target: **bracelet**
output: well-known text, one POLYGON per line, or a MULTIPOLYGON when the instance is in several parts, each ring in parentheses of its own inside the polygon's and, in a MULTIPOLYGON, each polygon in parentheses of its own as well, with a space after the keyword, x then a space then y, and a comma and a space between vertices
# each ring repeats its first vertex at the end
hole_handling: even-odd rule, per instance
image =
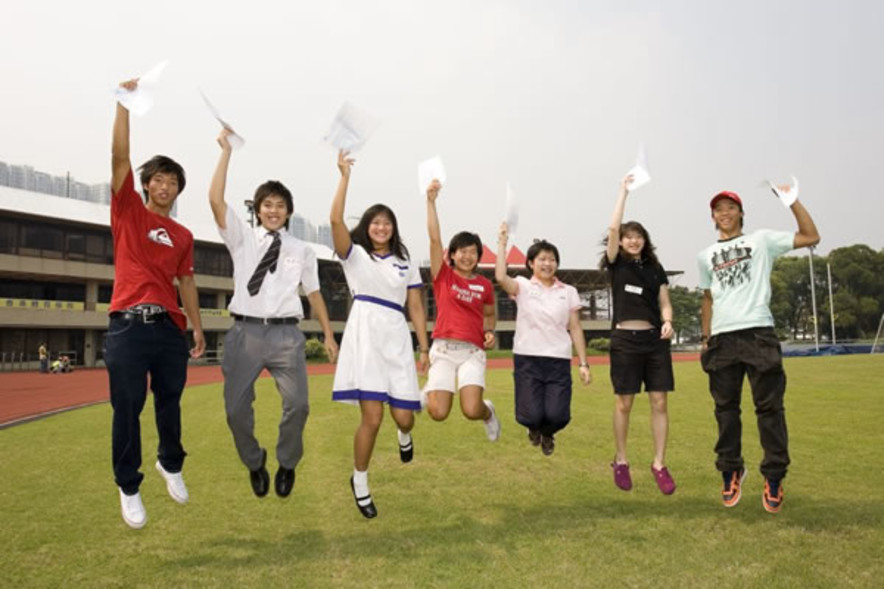
POLYGON ((421 348, 419 351, 420 354, 428 354, 429 351, 430 350, 421 348))
POLYGON ((581 362, 580 364, 579 362, 579 367, 588 367, 588 364, 585 362, 581 362))
POLYGON ((491 329, 487 329, 483 331, 485 332, 483 333, 490 333, 493 335, 497 334, 496 333, 495 330, 491 329))

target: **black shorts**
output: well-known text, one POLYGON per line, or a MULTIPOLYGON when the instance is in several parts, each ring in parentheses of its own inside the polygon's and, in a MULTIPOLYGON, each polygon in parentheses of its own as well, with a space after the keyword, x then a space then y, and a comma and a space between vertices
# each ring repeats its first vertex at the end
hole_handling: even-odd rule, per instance
POLYGON ((669 339, 660 339, 660 330, 655 328, 646 330, 628 330, 618 329, 612 330, 610 348, 610 374, 615 394, 638 394, 644 382, 645 392, 668 392, 674 390, 674 380, 669 339))

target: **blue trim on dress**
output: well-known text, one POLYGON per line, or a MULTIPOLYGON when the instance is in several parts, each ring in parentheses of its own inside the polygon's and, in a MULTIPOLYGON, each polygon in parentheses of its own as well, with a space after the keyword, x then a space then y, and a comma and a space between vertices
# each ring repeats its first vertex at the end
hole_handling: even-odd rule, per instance
POLYGON ((348 390, 333 391, 332 401, 358 401, 362 400, 377 401, 383 402, 388 404, 392 407, 416 411, 421 411, 420 401, 411 401, 390 397, 386 392, 376 391, 365 391, 358 389, 352 389, 348 390))
POLYGON ((381 298, 368 295, 358 294, 353 297, 354 300, 359 300, 390 308, 404 313, 403 307, 397 303, 381 298))
POLYGON ((412 284, 407 286, 407 289, 420 288, 424 287, 423 283, 415 283, 417 284, 412 284))

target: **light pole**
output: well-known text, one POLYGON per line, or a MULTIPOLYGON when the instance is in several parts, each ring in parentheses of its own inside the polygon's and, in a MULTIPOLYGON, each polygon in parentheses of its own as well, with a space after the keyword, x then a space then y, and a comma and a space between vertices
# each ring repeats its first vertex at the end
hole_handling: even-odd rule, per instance
POLYGON ((814 328, 815 348, 816 352, 819 352, 819 331, 815 290, 815 277, 813 265, 814 246, 810 247, 809 263, 810 281, 812 301, 813 324, 814 328))
POLYGON ((831 334, 831 341, 832 345, 836 345, 835 326, 835 319, 833 298, 832 294, 832 290, 831 267, 829 262, 827 262, 828 285, 829 299, 830 312, 831 334))

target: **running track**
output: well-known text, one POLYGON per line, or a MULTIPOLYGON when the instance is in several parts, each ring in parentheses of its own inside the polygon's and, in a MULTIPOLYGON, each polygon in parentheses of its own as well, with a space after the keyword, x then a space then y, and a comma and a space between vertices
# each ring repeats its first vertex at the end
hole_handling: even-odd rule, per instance
MULTIPOLYGON (((0 372, 0 429, 57 413, 109 401, 107 372, 103 369, 83 369, 67 374, 42 374, 38 372, 0 372)), ((188 372, 188 386, 216 383, 222 382, 223 378, 220 366, 190 366, 188 372)), ((308 374, 332 374, 335 369, 333 364, 310 364, 308 368, 308 374)), ((488 369, 512 368, 512 360, 505 358, 488 359, 488 369)), ((699 355, 695 353, 673 354, 673 361, 698 361, 699 355)), ((608 356, 589 357, 589 362, 594 365, 608 365, 608 356)), ((270 377, 266 371, 262 376, 270 377)))

